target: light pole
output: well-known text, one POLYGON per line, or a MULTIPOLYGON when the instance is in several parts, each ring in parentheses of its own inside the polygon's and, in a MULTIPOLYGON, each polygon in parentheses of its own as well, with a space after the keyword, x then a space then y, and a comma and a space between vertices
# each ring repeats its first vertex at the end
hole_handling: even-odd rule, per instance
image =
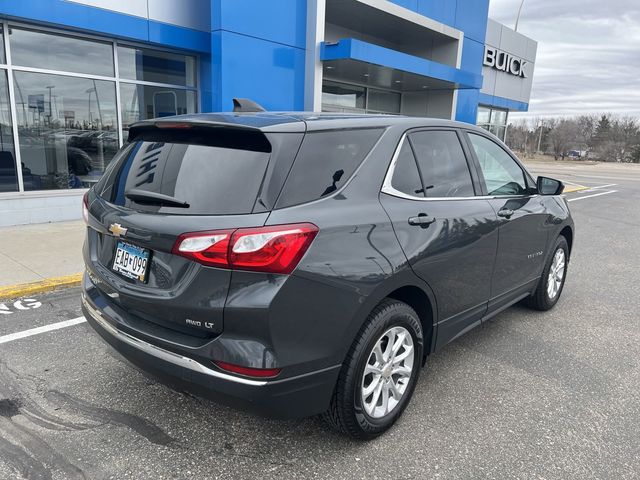
POLYGON ((515 30, 517 33, 519 21, 521 13, 525 0, 522 0, 519 7, 516 19, 514 31, 515 30))
POLYGON ((543 120, 540 120, 539 125, 539 134, 537 146, 537 152, 538 154, 542 152, 540 152, 542 136, 544 124, 543 120))

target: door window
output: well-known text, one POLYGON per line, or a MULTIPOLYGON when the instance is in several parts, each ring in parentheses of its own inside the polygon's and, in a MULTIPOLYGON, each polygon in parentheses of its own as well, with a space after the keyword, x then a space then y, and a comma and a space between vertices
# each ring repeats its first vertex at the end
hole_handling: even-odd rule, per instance
POLYGON ((467 162, 456 132, 452 131, 422 131, 408 135, 415 154, 424 185, 424 194, 427 198, 432 197, 471 197, 475 194, 471 177, 467 162))
POLYGON ((488 194, 491 195, 523 195, 527 193, 527 185, 523 171, 510 155, 509 155, 497 144, 491 140, 483 136, 475 134, 469 133, 469 136, 479 162, 484 178, 488 194))

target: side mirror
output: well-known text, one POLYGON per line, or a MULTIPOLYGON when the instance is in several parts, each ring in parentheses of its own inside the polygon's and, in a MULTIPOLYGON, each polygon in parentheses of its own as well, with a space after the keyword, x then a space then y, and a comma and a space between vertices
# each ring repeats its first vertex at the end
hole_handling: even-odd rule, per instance
POLYGON ((537 179, 537 190, 540 195, 558 195, 562 193, 564 189, 564 185, 561 181, 547 177, 539 176, 537 179))

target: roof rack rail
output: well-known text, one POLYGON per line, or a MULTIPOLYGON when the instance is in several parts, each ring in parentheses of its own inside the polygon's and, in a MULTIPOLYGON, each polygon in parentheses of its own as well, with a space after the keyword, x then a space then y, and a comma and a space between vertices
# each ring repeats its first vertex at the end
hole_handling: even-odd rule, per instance
POLYGON ((233 106, 234 104, 233 112, 264 112, 266 111, 262 106, 250 99, 242 98, 233 98, 233 106))

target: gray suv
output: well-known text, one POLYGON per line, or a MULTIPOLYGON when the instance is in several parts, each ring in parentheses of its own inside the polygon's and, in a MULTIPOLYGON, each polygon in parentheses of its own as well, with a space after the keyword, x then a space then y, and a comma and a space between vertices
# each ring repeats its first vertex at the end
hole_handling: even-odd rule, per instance
POLYGON ((561 295, 574 236, 574 227, 559 181, 542 177, 535 180, 508 149, 488 132, 470 125, 440 120, 389 116, 288 113, 223 113, 182 116, 142 122, 131 126, 128 141, 113 160, 104 176, 84 197, 84 211, 87 228, 82 304, 88 321, 98 334, 134 365, 171 386, 271 416, 300 417, 321 414, 336 428, 356 438, 373 438, 392 426, 408 404, 427 356, 516 302, 524 301, 540 311, 552 308, 561 295))

